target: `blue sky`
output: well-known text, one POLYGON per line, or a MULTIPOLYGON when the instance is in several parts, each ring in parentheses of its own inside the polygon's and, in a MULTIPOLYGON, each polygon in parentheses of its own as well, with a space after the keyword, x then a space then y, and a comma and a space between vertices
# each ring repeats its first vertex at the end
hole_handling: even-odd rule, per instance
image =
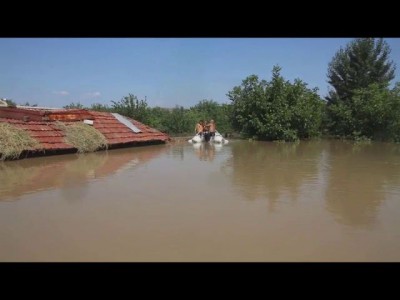
MULTIPOLYGON (((0 98, 13 99, 18 105, 27 102, 41 106, 61 107, 75 101, 88 106, 94 103, 111 104, 111 100, 117 101, 131 93, 142 99, 146 98, 149 106, 173 107, 177 104, 189 108, 204 99, 211 99, 221 103, 229 103, 226 93, 252 73, 263 79, 270 80, 272 67, 277 64, 282 67, 281 75, 292 82, 297 77, 306 82, 310 88, 318 87, 320 96, 324 97, 328 90, 327 75, 327 67, 335 53, 349 42, 352 38, 0 38, 0 98)), ((397 65, 395 81, 400 81, 400 38, 386 38, 392 50, 391 58, 397 65)))

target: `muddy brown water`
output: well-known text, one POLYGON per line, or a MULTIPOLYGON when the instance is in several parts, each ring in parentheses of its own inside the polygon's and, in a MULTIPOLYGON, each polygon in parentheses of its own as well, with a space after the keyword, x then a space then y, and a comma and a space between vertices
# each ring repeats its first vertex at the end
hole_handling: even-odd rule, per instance
POLYGON ((195 146, 186 142, 144 147, 114 150, 83 155, 67 155, 0 162, 0 262, 68 262, 75 261, 182 262, 189 261, 245 262, 252 261, 273 262, 400 261, 400 145, 377 143, 362 145, 339 141, 319 141, 281 144, 268 142, 232 141, 224 146, 204 145, 195 146))

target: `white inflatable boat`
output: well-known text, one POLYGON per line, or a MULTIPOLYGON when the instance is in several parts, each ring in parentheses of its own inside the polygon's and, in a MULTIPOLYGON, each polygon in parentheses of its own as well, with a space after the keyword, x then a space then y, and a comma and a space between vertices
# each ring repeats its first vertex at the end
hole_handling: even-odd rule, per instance
POLYGON ((196 134, 193 138, 188 141, 191 143, 198 143, 205 142, 218 143, 225 144, 229 142, 229 141, 222 136, 217 130, 214 137, 207 138, 208 133, 207 132, 202 134, 201 136, 198 134, 196 134))

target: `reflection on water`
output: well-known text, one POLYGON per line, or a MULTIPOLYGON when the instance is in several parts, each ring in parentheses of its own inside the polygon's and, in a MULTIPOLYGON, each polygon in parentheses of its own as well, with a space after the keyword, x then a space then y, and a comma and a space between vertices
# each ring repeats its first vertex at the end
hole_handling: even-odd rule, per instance
POLYGON ((361 145, 340 141, 317 141, 290 143, 232 141, 227 145, 208 144, 172 143, 164 145, 114 150, 83 155, 66 155, 0 163, 0 261, 400 261, 400 150, 400 145, 380 143, 361 145))
POLYGON ((334 214, 337 220, 342 223, 354 226, 369 226, 375 223, 379 209, 385 198, 387 193, 387 189, 393 188, 398 190, 400 182, 400 159, 399 146, 391 144, 377 143, 362 145, 354 145, 348 142, 329 143, 329 151, 330 155, 329 160, 329 182, 326 193, 325 198, 327 209, 334 214))
POLYGON ((249 200, 264 199, 268 201, 270 211, 274 211, 276 205, 285 201, 295 201, 306 193, 310 194, 314 193, 324 202, 328 211, 332 213, 336 220, 344 224, 355 226, 368 226, 374 224, 380 206, 387 195, 387 189, 393 188, 394 193, 399 192, 400 176, 400 160, 399 145, 377 143, 358 145, 351 142, 333 141, 320 141, 316 142, 289 143, 253 142, 232 144, 232 156, 225 165, 231 169, 230 174, 233 183, 242 194, 249 200))
POLYGON ((214 160, 215 156, 215 152, 220 150, 223 146, 221 145, 217 145, 213 143, 195 143, 194 142, 193 147, 198 158, 202 161, 208 161, 212 162, 214 160))
POLYGON ((298 196, 299 190, 302 184, 308 180, 316 177, 318 170, 318 161, 321 154, 321 147, 320 143, 289 143, 255 142, 249 142, 247 143, 234 143, 232 146, 232 157, 226 162, 232 169, 232 177, 233 183, 245 196, 249 200, 253 200, 261 198, 265 198, 269 201, 271 210, 273 209, 276 201, 284 194, 288 194, 290 201, 295 201, 298 196))
POLYGON ((165 146, 150 146, 146 148, 142 147, 98 152, 93 153, 76 155, 76 154, 57 156, 35 158, 17 161, 12 161, 0 162, 0 201, 8 201, 18 199, 18 196, 28 193, 55 188, 60 189, 62 195, 70 201, 78 201, 85 193, 85 187, 89 181, 99 179, 125 169, 134 167, 138 164, 143 163, 159 155, 165 150, 165 146))

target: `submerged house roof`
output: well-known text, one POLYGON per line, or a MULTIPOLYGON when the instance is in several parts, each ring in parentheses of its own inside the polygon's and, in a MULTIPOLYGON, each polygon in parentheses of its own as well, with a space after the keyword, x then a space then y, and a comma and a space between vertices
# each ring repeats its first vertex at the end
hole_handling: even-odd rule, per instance
POLYGON ((24 108, 18 107, 0 107, 0 122, 4 122, 22 129, 29 133, 30 136, 38 141, 40 145, 36 150, 71 150, 76 149, 71 145, 65 142, 65 133, 56 125, 55 121, 59 121, 64 123, 75 122, 84 122, 91 125, 104 135, 110 148, 132 144, 140 144, 152 142, 165 142, 171 139, 169 136, 159 131, 133 119, 124 117, 120 116, 115 116, 111 113, 105 112, 99 112, 83 109, 52 109, 29 107, 24 108), (127 126, 124 122, 132 123, 133 127, 127 126), (121 122, 121 117, 125 120, 121 122))

